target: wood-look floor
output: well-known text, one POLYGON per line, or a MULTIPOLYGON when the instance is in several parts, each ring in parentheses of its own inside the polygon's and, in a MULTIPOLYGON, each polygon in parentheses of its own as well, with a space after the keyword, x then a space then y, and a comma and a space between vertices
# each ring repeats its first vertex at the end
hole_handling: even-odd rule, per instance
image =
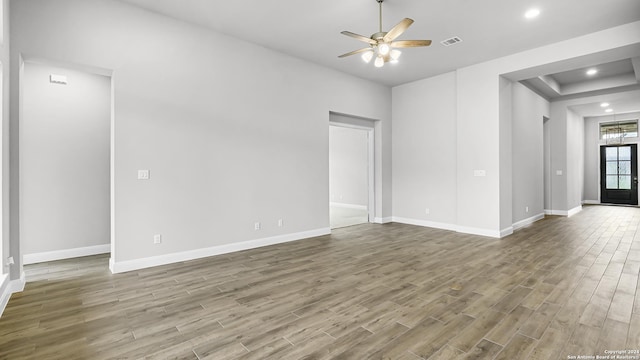
POLYGON ((640 296, 637 292, 640 267, 640 208, 592 206, 571 218, 548 217, 501 240, 399 224, 362 225, 336 230, 333 235, 112 276, 107 269, 107 255, 27 266, 27 284, 24 293, 14 294, 0 320, 0 358, 5 359, 330 359, 567 359, 571 355, 604 355, 606 350, 640 350, 640 296))

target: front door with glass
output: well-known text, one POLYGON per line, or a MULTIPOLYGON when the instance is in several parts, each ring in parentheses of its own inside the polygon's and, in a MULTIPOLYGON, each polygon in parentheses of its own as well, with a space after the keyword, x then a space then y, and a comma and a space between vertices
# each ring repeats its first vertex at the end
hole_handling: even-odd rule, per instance
POLYGON ((636 158, 637 152, 637 144, 631 144, 628 145, 602 146, 600 154, 601 160, 601 203, 623 204, 634 205, 638 205, 638 194, 637 183, 638 183, 636 158))

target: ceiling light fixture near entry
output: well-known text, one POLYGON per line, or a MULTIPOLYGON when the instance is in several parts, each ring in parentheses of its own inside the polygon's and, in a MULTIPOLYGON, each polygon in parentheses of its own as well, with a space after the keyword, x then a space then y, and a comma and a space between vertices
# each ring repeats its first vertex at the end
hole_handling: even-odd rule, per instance
POLYGON ((540 14, 540 10, 536 8, 532 8, 527 11, 526 12, 524 16, 528 19, 532 19, 538 17, 540 14))
POLYGON ((605 110, 606 113, 610 113, 613 112, 613 109, 609 108, 605 110))
POLYGON ((586 74, 589 76, 592 76, 598 73, 598 70, 594 68, 587 70, 586 74))
POLYGON ((610 104, 606 102, 604 102, 599 105, 604 108, 605 108, 609 106, 610 104))

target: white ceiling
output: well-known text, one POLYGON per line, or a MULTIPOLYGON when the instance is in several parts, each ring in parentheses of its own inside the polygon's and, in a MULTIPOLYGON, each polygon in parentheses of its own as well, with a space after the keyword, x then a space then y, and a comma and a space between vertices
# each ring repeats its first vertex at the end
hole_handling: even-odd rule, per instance
POLYGON ((338 55, 363 47, 363 43, 340 34, 345 29, 368 37, 378 30, 378 5, 376 0, 330 0, 316 1, 284 0, 274 1, 240 0, 227 1, 211 0, 121 0, 147 9, 210 28, 216 31, 372 81, 393 86, 451 71, 465 66, 635 21, 640 20, 640 0, 494 0, 490 1, 462 0, 429 1, 421 0, 385 0, 383 7, 383 30, 387 31, 404 17, 411 17, 415 22, 398 40, 431 39, 434 44, 425 48, 404 49, 399 64, 375 68, 372 63, 366 65, 357 55, 339 60, 338 55), (542 12, 537 19, 527 21, 522 14, 531 7, 538 7, 542 12), (439 42, 453 36, 459 36, 464 42, 445 48, 439 42))
POLYGON ((605 112, 605 108, 601 107, 602 102, 596 102, 588 103, 572 106, 571 110, 583 117, 612 116, 629 113, 635 113, 640 111, 640 97, 636 94, 629 93, 625 94, 617 94, 613 95, 609 98, 606 98, 606 102, 610 105, 606 108, 610 108, 614 111, 609 113, 605 112))
POLYGON ((640 53, 637 57, 595 64, 554 73, 546 74, 523 80, 522 83, 549 100, 558 100, 566 98, 584 97, 590 95, 618 93, 634 89, 640 89, 640 53), (587 74, 587 70, 597 70, 596 74, 591 75, 587 74))
POLYGON ((598 65, 599 66, 592 66, 576 69, 555 74, 552 75, 556 82, 557 82, 562 86, 579 83, 596 79, 615 77, 626 75, 635 75, 631 59, 625 59, 598 65), (596 69, 597 73, 591 76, 586 74, 586 71, 591 69, 596 69))

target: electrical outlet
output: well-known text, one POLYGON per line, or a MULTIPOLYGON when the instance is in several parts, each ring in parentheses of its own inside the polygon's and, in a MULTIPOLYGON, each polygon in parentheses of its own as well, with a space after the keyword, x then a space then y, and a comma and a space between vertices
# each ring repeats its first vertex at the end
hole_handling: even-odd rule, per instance
POLYGON ((425 209, 425 214, 428 215, 430 214, 430 209, 428 208, 425 209))
POLYGON ((138 170, 138 180, 149 180, 150 178, 150 171, 148 170, 138 170))
POLYGON ((153 237, 154 244, 161 244, 162 242, 162 235, 160 234, 155 234, 153 237))
POLYGON ((530 212, 529 211, 529 207, 527 205, 525 208, 526 213, 530 212))
POLYGON ((283 227, 283 219, 279 219, 278 222, 278 227, 283 227))
POLYGON ((255 222, 254 225, 254 230, 256 230, 256 231, 261 229, 261 223, 259 222, 255 222))

